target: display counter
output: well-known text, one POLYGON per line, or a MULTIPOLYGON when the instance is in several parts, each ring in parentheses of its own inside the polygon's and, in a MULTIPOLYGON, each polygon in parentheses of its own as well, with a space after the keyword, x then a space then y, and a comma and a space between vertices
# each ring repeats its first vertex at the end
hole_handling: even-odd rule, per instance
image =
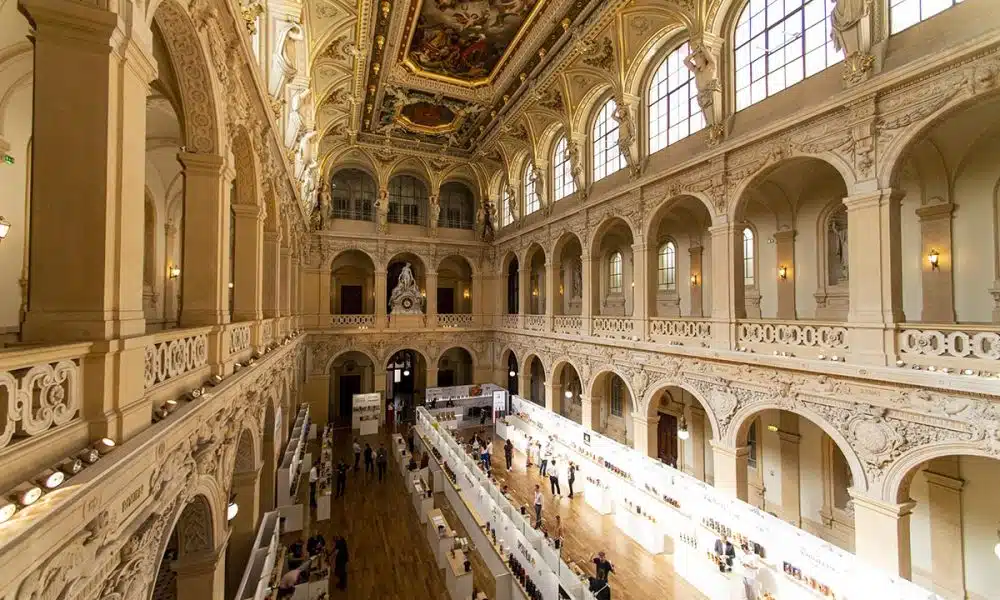
POLYGON ((462 550, 455 550, 448 553, 447 558, 448 567, 445 569, 446 575, 446 587, 452 600, 464 600, 471 598, 473 589, 473 575, 471 569, 466 569, 466 564, 467 558, 465 554, 462 550))
POLYGON ((282 565, 278 562, 280 546, 280 538, 281 532, 278 512, 269 512, 263 516, 250 552, 249 560, 243 574, 236 596, 236 600, 262 600, 266 597, 268 589, 276 587, 282 565))
POLYGON ((412 490, 411 494, 413 503, 418 516, 419 521, 423 524, 427 522, 427 515, 434 507, 434 501, 432 493, 418 476, 411 476, 411 483, 412 490))
POLYGON ((427 538, 434 554, 439 568, 445 568, 445 558, 447 553, 454 545, 455 532, 449 526, 440 509, 432 509, 427 513, 426 530, 427 538))
POLYGON ((600 480, 593 478, 585 479, 583 489, 585 502, 597 512, 602 515, 606 515, 611 514, 614 510, 614 506, 613 495, 610 489, 600 480))

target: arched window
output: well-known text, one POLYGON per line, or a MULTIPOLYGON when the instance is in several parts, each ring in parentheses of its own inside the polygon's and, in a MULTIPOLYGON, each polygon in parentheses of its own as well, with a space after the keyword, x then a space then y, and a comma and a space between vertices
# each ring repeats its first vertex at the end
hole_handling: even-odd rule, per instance
POLYGON ((890 0, 889 5, 891 34, 894 34, 944 11, 962 2, 964 0, 890 0))
POLYGON ((617 108, 614 98, 610 98, 599 111, 594 125, 592 137, 593 141, 594 181, 600 180, 624 167, 624 159, 618 146, 619 126, 613 115, 617 108))
POLYGON ((660 290, 671 290, 675 289, 676 283, 676 249, 674 243, 669 241, 660 246, 658 253, 658 286, 660 290))
POLYGON ((510 187, 505 185, 501 193, 500 207, 498 207, 499 221, 500 228, 510 225, 514 219, 511 210, 511 206, 513 202, 513 191, 510 187))
POLYGON ((609 274, 608 283, 609 291, 615 293, 620 293, 622 290, 622 263, 623 261, 621 252, 615 251, 617 252, 612 253, 609 259, 609 274))
POLYGON ((343 169, 334 174, 331 180, 331 198, 332 202, 331 211, 333 218, 371 221, 373 217, 373 204, 377 193, 375 181, 367 172, 357 169, 343 169))
POLYGON ((623 416, 624 396, 624 386, 622 381, 617 377, 612 377, 610 395, 610 404, 611 414, 614 416, 621 417, 623 416))
POLYGON ((828 0, 786 0, 782 3, 771 0, 749 0, 739 18, 734 34, 736 110, 741 110, 785 89, 841 60, 840 53, 835 50, 830 34, 828 14, 828 0))
POLYGON ((399 175, 392 178, 389 183, 389 209, 388 220, 393 223, 417 225, 425 225, 426 213, 426 208, 428 201, 427 189, 421 181, 414 177, 407 175, 399 175))
POLYGON ((533 166, 530 163, 525 166, 523 176, 524 204, 524 215, 526 216, 538 210, 540 206, 538 195, 536 192, 535 179, 533 166))
POLYGON ((749 287, 754 285, 755 280, 754 275, 754 261, 755 255, 754 236, 753 231, 749 228, 743 229, 743 256, 744 278, 744 285, 749 287))
POLYGON ((572 177, 571 170, 572 166, 568 154, 567 138, 564 135, 556 144, 553 157, 554 171, 554 199, 559 200, 576 192, 575 183, 572 177))
POLYGON ((649 153, 655 152, 705 127, 704 117, 697 100, 698 93, 693 74, 684 63, 685 57, 690 54, 689 45, 685 42, 665 58, 657 69, 651 81, 647 97, 649 126, 649 153))
POLYGON ((475 216, 474 211, 474 201, 473 194, 466 185, 458 182, 448 182, 441 186, 439 197, 440 212, 438 225, 445 228, 464 229, 473 229, 475 216))

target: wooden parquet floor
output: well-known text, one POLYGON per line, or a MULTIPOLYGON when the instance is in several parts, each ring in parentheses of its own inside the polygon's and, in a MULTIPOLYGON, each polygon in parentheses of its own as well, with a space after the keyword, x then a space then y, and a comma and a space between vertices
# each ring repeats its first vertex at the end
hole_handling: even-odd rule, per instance
MULTIPOLYGON (((349 471, 346 496, 332 501, 331 520, 319 522, 308 517, 304 531, 286 534, 283 541, 288 544, 298 539, 306 539, 316 527, 330 544, 335 533, 345 537, 351 557, 348 567, 348 588, 345 592, 334 588, 335 578, 331 577, 331 599, 372 600, 447 600, 443 570, 438 569, 426 539, 424 525, 420 525, 395 461, 390 458, 386 479, 380 484, 375 475, 366 476, 363 467, 356 473, 349 471)), ((599 550, 604 550, 616 568, 611 581, 614 600, 695 600, 706 598, 674 573, 669 557, 653 556, 615 527, 612 517, 603 517, 592 510, 581 497, 556 499, 549 492, 548 480, 542 481, 535 466, 526 474, 523 470, 523 456, 518 454, 513 473, 505 471, 502 453, 494 455, 493 464, 497 478, 508 484, 513 499, 522 504, 531 502, 535 483, 542 484, 545 500, 543 519, 547 524, 557 511, 562 517, 564 533, 563 555, 593 575, 593 565, 588 561, 599 550)), ((338 430, 334 446, 335 460, 343 459, 351 466, 353 458, 348 430, 338 430)), ((479 557, 475 555, 472 561, 476 589, 492 592, 492 581, 479 557)), ((442 509, 450 525, 461 535, 465 533, 442 493, 435 495, 435 505, 442 509)), ((362 438, 377 448, 378 442, 390 447, 390 433, 362 438)), ((303 481, 299 497, 308 506, 308 485, 303 481)), ((309 446, 314 457, 319 455, 317 441, 309 446)), ((502 449, 502 440, 497 439, 494 447, 502 449)))

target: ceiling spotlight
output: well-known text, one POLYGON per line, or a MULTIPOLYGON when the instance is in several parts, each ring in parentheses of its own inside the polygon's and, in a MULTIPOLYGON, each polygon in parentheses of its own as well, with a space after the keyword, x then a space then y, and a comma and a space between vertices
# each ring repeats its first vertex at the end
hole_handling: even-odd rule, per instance
POLYGON ((107 437, 104 437, 94 443, 94 449, 96 449, 101 456, 105 455, 115 448, 116 444, 115 441, 107 437))
POLYGON ((238 504, 234 501, 231 501, 228 506, 227 511, 227 520, 231 521, 237 516, 239 508, 238 504))
POLYGON ((68 476, 72 476, 80 472, 83 468, 83 460, 80 458, 66 458, 59 464, 58 468, 68 476))
POLYGON ((57 488, 65 481, 65 473, 60 470, 48 469, 40 474, 37 481, 43 488, 50 490, 57 488))
POLYGON ((97 462, 100 456, 99 452, 93 448, 86 448, 78 454, 79 459, 86 464, 93 464, 97 462))
POLYGON ((0 499, 0 523, 3 523, 11 519, 17 511, 17 504, 8 499, 0 499))
POLYGON ((38 501, 43 493, 40 487, 31 483, 23 483, 13 490, 13 499, 22 507, 26 507, 31 505, 38 501))

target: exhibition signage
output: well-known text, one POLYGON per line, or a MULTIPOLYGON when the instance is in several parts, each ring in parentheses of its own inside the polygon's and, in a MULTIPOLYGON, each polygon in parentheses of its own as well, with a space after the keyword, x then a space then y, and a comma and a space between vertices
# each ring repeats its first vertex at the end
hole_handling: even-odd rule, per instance
POLYGON ((377 433, 379 426, 381 406, 381 392, 358 394, 353 395, 352 429, 360 430, 360 435, 368 435, 377 433))

